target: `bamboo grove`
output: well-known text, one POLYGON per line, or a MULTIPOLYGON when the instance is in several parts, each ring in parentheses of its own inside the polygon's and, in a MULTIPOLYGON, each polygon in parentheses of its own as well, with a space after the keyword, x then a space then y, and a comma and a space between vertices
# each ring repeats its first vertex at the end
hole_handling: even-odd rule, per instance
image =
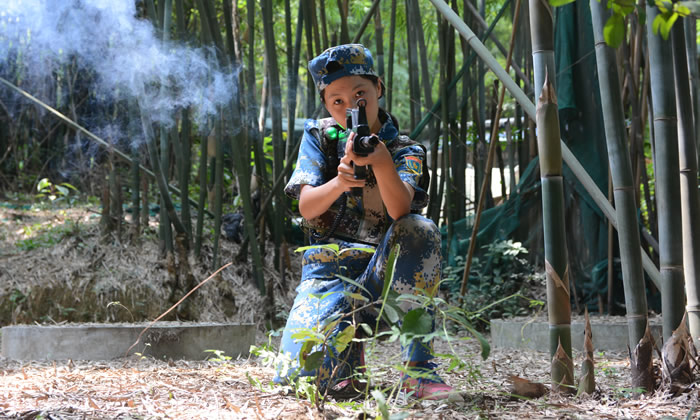
MULTIPOLYGON (((67 180, 101 200, 103 231, 137 244, 148 225, 153 207, 159 212, 157 232, 164 258, 177 259, 184 271, 189 253, 201 258, 207 253, 213 270, 229 259, 249 261, 250 275, 261 293, 273 299, 275 286, 265 279, 264 268, 285 272, 296 225, 295 204, 283 194, 283 187, 292 170, 301 139, 301 122, 324 112, 305 64, 331 45, 360 41, 375 53, 377 69, 387 88, 382 105, 399 118, 402 130, 427 145, 431 174, 429 216, 444 228, 447 245, 457 240, 457 225, 466 218, 474 225, 460 294, 464 295, 477 242, 481 211, 497 207, 521 191, 514 168, 523 171, 539 158, 538 209, 519 216, 517 235, 526 239, 541 267, 546 268, 553 356, 559 345, 571 357, 571 304, 582 313, 576 293, 587 279, 575 279, 572 266, 581 266, 585 246, 571 226, 582 224, 566 197, 590 201, 607 222, 608 295, 598 295, 600 311, 613 307, 613 259, 619 255, 631 349, 641 341, 646 331, 647 294, 660 295, 664 337, 669 338, 687 309, 692 337, 700 336, 699 258, 698 145, 700 138, 700 88, 695 21, 690 11, 626 2, 551 2, 444 0, 281 1, 147 0, 134 2, 137 21, 148 23, 160 49, 195 49, 210 71, 194 73, 208 82, 192 101, 181 101, 160 110, 149 101, 170 90, 187 90, 187 82, 173 88, 172 75, 150 79, 130 94, 110 95, 95 87, 105 76, 81 62, 81 53, 58 52, 61 61, 46 63, 49 69, 32 80, 31 34, 14 43, 1 33, 13 23, 0 14, 0 142, 0 183, 4 189, 33 191, 39 179, 67 180), (597 168, 583 166, 564 140, 557 101, 559 76, 554 17, 563 19, 564 13, 577 13, 592 20, 592 39, 571 67, 594 57, 596 68, 590 77, 604 125, 603 153, 596 155, 597 168), (237 256, 221 255, 221 231, 229 213, 238 212, 243 219, 240 251, 237 256), (588 173, 601 167, 610 180, 601 186, 588 173), (492 172, 500 175, 500 196, 493 197, 492 172), (268 246, 275 252, 266 259, 268 246), (471 167, 473 179, 464 175, 471 167)), ((567 384, 573 376, 569 365, 552 379, 567 384)))

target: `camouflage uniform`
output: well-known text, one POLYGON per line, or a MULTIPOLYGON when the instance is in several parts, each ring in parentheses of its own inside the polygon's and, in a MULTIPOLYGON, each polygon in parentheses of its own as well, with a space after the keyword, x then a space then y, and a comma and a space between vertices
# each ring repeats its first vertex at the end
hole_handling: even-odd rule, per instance
MULTIPOLYGON (((369 291, 369 301, 376 301, 381 295, 388 256, 395 244, 400 244, 400 253, 396 262, 392 288, 400 294, 434 293, 440 279, 440 232, 432 221, 415 213, 427 205, 426 177, 422 177, 425 157, 424 148, 407 137, 399 134, 389 114, 381 110, 379 116, 382 127, 377 135, 390 152, 401 180, 411 185, 415 191, 411 213, 395 221, 390 218, 383 204, 376 181, 371 171, 360 196, 345 193, 321 216, 304 222, 309 231, 311 243, 316 245, 333 243, 339 246, 340 252, 325 248, 312 248, 305 251, 302 266, 302 279, 282 337, 280 351, 290 357, 293 361, 289 371, 278 368, 277 382, 282 382, 294 372, 304 375, 318 375, 321 391, 341 379, 349 377, 360 363, 362 348, 355 343, 339 354, 329 345, 319 371, 306 371, 300 368, 298 359, 302 344, 291 337, 298 329, 320 327, 329 321, 343 319, 331 333, 330 342, 352 322, 364 322, 373 327, 376 323, 377 309, 372 308, 355 313, 352 318, 346 315, 365 302, 355 302, 342 291, 367 294, 356 286, 343 280, 340 276, 352 279, 369 291), (337 218, 336 227, 331 228, 337 218)), ((302 185, 320 186, 336 176, 339 159, 344 151, 345 142, 334 137, 334 133, 344 130, 331 118, 307 121, 296 167, 285 189, 290 198, 298 198, 302 185)), ((404 360, 425 361, 432 358, 430 346, 416 341, 402 349, 404 360)), ((313 60, 309 67, 313 71, 313 60)))

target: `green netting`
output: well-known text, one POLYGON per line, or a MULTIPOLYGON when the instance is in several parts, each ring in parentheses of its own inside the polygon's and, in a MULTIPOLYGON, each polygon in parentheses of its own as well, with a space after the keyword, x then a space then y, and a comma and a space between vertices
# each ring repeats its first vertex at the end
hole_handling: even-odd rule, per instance
MULTIPOLYGON (((557 71, 557 89, 562 138, 602 191, 607 193, 608 161, 598 83, 590 11, 587 2, 576 2, 556 9, 555 52, 557 71)), ((603 276, 601 266, 607 267, 607 221, 593 200, 568 167, 564 164, 568 253, 570 278, 576 286, 579 299, 592 310, 597 309, 600 295, 606 300, 607 288, 607 268, 603 276)), ((477 252, 486 244, 499 240, 512 239, 520 241, 530 250, 530 257, 534 263, 541 265, 544 253, 541 237, 541 202, 538 163, 535 158, 522 174, 516 190, 502 205, 483 211, 477 238, 477 252)), ((448 245, 446 232, 444 228, 443 254, 450 265, 455 266, 457 256, 466 257, 474 218, 471 216, 454 224, 453 236, 448 245)), ((621 279, 618 266, 615 270, 616 303, 622 304, 621 279)))
MULTIPOLYGON (((530 163, 527 168, 521 175, 516 189, 503 204, 483 211, 480 221, 479 231, 476 237, 477 249, 492 242, 513 238, 516 232, 521 226, 521 214, 526 214, 526 210, 530 209, 534 206, 540 206, 539 195, 540 184, 539 180, 538 159, 534 158, 530 163)), ((448 247, 447 238, 447 230, 444 225, 441 229, 443 236, 443 253, 449 265, 456 266, 456 257, 465 257, 469 247, 469 243, 474 222, 474 214, 456 222, 453 226, 453 234, 448 247)), ((527 247, 532 241, 526 239, 523 244, 527 247)))

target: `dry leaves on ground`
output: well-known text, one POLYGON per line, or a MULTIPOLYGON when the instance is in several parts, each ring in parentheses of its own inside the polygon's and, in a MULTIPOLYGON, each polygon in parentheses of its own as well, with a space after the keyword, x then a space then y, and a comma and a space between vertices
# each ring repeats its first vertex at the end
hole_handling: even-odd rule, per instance
MULTIPOLYGON (((372 400, 348 402, 328 402, 321 413, 309 401, 297 397, 285 387, 269 385, 274 372, 253 358, 226 362, 200 361, 163 361, 134 358, 107 362, 20 362, 0 359, 0 417, 32 419, 40 417, 62 419, 143 418, 232 419, 357 418, 364 411, 377 414, 376 404, 372 400)), ((508 394, 508 378, 513 375, 549 385, 547 355, 541 353, 496 349, 484 363, 480 360, 476 346, 468 340, 456 347, 467 363, 467 369, 442 373, 445 379, 463 392, 465 402, 453 403, 406 401, 403 397, 394 402, 392 412, 402 412, 414 418, 466 419, 471 418, 524 419, 558 418, 635 419, 657 419, 663 416, 685 417, 689 410, 698 404, 698 388, 673 398, 662 390, 650 395, 636 396, 627 388, 629 379, 629 363, 625 355, 612 353, 598 356, 596 375, 597 390, 593 395, 569 396, 548 393, 540 399, 518 399, 508 394)), ((377 355, 396 353, 392 345, 382 343, 370 357, 370 369, 377 362, 377 371, 383 370, 377 355)), ((375 385, 392 386, 396 372, 380 378, 375 385)))

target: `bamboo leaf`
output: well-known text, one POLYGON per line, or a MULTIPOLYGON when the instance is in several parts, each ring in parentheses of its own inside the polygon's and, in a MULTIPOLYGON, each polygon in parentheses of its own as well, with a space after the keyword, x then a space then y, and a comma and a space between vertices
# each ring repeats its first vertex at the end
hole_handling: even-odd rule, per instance
POLYGON ((676 3, 675 5, 674 3, 674 12, 681 16, 687 16, 691 14, 690 10, 687 6, 676 3))
POLYGON ((369 300, 367 297, 359 293, 345 293, 345 295, 349 298, 351 298, 359 300, 364 302, 368 302, 369 300))
POLYGON ((654 19, 652 26, 653 33, 657 35, 659 34, 661 26, 664 24, 665 20, 664 16, 662 14, 658 14, 654 19))
POLYGON ((357 287, 368 295, 372 295, 371 294, 368 289, 366 289, 363 285, 352 279, 338 274, 338 278, 345 282, 349 283, 357 287))
POLYGON ((604 29, 604 38, 606 42, 610 47, 615 48, 619 47, 622 43, 624 39, 624 34, 625 26, 624 17, 620 14, 616 12, 612 14, 605 24, 604 29))
POLYGON ((673 25, 677 19, 679 15, 676 13, 672 13, 670 17, 662 24, 661 29, 661 34, 664 39, 668 39, 670 32, 671 29, 673 25))
POLYGON ((614 14, 619 14, 623 17, 627 16, 630 12, 631 13, 635 10, 635 6, 637 6, 633 3, 626 3, 618 1, 617 1, 613 3, 612 8, 614 14))
POLYGON ((669 11, 673 9, 673 5, 671 1, 667 0, 655 0, 655 4, 663 14, 665 14, 669 12, 669 11))
POLYGON ((558 7, 575 2, 575 0, 549 0, 550 5, 553 7, 558 7))
POLYGON ((389 255, 385 272, 384 285, 383 284, 382 297, 385 299, 388 291, 393 280, 394 270, 397 258, 400 252, 400 245, 396 244, 391 250, 389 255))
POLYGON ((700 1, 680 1, 674 4, 675 11, 676 11, 680 14, 682 14, 680 10, 687 10, 689 14, 696 15, 700 15, 700 1))
POLYGON ((337 244, 331 243, 332 244, 313 245, 300 247, 295 249, 294 253, 305 252, 306 250, 313 249, 328 249, 335 252, 337 255, 339 251, 339 247, 337 244))

